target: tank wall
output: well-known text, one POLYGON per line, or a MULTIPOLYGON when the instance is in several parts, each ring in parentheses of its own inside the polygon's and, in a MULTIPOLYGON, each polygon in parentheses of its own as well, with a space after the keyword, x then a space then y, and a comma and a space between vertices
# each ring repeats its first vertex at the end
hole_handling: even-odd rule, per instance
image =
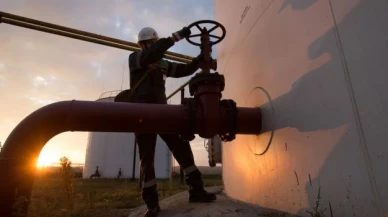
POLYGON ((388 79, 388 28, 384 27, 388 16, 388 2, 381 0, 356 1, 348 0, 278 0, 249 1, 215 0, 215 19, 226 27, 227 35, 224 41, 217 45, 218 72, 225 75, 226 85, 223 97, 233 99, 241 106, 260 106, 263 110, 264 133, 259 136, 238 136, 235 141, 223 144, 223 174, 226 193, 236 199, 305 216, 315 205, 320 191, 320 210, 326 209, 326 216, 330 216, 330 208, 334 216, 388 216, 387 162, 388 147, 386 143, 388 136, 388 95, 385 84, 388 79), (268 151, 260 156, 270 139, 273 128, 273 138, 268 151))
MULTIPOLYGON (((83 174, 83 178, 88 178, 95 173, 97 165, 102 178, 116 178, 121 167, 122 178, 132 178, 133 167, 134 133, 119 133, 91 132, 89 135, 88 142, 86 150, 85 165, 83 174)), ((171 173, 172 163, 171 154, 168 148, 162 139, 158 135, 155 154, 155 172, 156 178, 169 178, 171 173)), ((139 157, 138 148, 136 148, 135 178, 139 178, 139 157)), ((97 101, 113 101, 113 98, 104 98, 97 101)))

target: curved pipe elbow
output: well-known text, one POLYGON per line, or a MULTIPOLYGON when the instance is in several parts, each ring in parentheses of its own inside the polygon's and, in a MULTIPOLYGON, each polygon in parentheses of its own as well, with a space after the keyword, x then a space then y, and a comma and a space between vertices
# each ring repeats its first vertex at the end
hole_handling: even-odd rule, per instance
MULTIPOLYGON (((41 108, 32 113, 17 125, 8 137, 0 154, 0 174, 4 174, 0 183, 0 190, 2 197, 0 197, 0 210, 7 216, 11 216, 12 212, 12 208, 19 195, 30 199, 37 160, 41 150, 48 141, 56 135, 68 131, 120 132, 157 132, 161 133, 180 132, 183 126, 182 122, 183 118, 183 107, 179 105, 147 104, 133 103, 122 103, 77 101, 72 100, 54 103, 41 108)), ((25 213, 27 213, 28 207, 28 202, 26 202, 24 208, 25 213)))
POLYGON ((32 113, 21 122, 17 126, 11 133, 4 145, 2 153, 8 156, 20 156, 21 152, 31 153, 30 149, 41 150, 47 141, 56 135, 68 131, 118 132, 180 132, 182 123, 182 109, 180 105, 145 104, 135 103, 121 103, 101 102, 79 101, 64 101, 51 104, 43 107, 32 113), (29 148, 23 147, 19 147, 23 144, 29 144, 29 148))

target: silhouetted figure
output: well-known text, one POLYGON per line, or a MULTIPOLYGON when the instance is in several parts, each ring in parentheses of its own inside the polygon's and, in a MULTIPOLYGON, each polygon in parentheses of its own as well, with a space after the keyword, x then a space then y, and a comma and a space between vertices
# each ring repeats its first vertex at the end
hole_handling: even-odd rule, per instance
MULTIPOLYGON (((130 87, 134 92, 126 98, 124 92, 121 93, 122 99, 119 94, 114 101, 150 104, 167 104, 167 100, 165 90, 165 82, 167 77, 174 78, 181 78, 192 75, 198 70, 200 61, 204 57, 201 54, 186 64, 171 62, 164 59, 164 53, 177 42, 189 36, 192 32, 186 27, 177 32, 173 33, 171 37, 163 38, 159 38, 157 33, 152 27, 145 27, 138 33, 138 44, 142 50, 131 53, 129 57, 130 87)), ((151 133, 139 133, 135 132, 136 140, 138 144, 141 168, 142 198, 146 204, 147 208, 145 216, 157 216, 160 210, 157 188, 157 181, 155 175, 154 160, 157 135, 165 142, 186 174, 186 183, 189 187, 189 202, 210 202, 216 200, 216 195, 205 191, 201 173, 194 162, 194 158, 189 141, 182 139, 180 135, 176 133, 165 133, 161 134, 151 133)))
POLYGON ((121 167, 120 169, 119 167, 118 178, 117 176, 118 180, 122 175, 121 167))
POLYGON ((99 169, 99 168, 97 165, 95 173, 90 176, 90 178, 100 178, 101 174, 100 176, 99 169))

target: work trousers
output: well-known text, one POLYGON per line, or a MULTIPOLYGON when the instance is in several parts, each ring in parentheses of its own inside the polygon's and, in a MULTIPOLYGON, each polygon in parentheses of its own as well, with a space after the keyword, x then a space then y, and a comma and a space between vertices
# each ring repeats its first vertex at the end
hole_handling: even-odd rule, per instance
MULTIPOLYGON (((138 145, 141 164, 141 176, 143 191, 147 188, 155 188, 156 184, 154 165, 155 150, 156 144, 157 134, 151 133, 136 133, 136 138, 138 145)), ((186 174, 193 172, 198 170, 194 162, 194 157, 192 152, 191 147, 189 142, 182 139, 179 134, 173 133, 168 134, 158 134, 166 144, 179 164, 183 169, 186 174)))

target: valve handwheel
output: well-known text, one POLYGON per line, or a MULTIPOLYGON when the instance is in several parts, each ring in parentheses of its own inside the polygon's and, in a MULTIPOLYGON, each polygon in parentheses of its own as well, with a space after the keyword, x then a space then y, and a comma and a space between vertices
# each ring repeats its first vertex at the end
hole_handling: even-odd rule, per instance
POLYGON ((186 39, 190 44, 198 46, 202 46, 200 45, 202 44, 194 42, 189 38, 200 37, 205 33, 209 34, 210 39, 211 38, 215 38, 218 40, 214 41, 210 41, 210 44, 211 46, 220 42, 224 39, 226 34, 226 30, 224 26, 221 24, 215 21, 211 20, 201 20, 188 25, 190 26, 186 27, 190 29, 195 26, 199 29, 201 33, 199 34, 189 35, 191 36, 186 37, 186 39), (216 29, 218 28, 219 26, 222 30, 222 34, 221 36, 211 35, 210 33, 216 29), (206 27, 202 28, 198 25, 200 24, 212 24, 216 25, 208 30, 207 31, 206 27))

